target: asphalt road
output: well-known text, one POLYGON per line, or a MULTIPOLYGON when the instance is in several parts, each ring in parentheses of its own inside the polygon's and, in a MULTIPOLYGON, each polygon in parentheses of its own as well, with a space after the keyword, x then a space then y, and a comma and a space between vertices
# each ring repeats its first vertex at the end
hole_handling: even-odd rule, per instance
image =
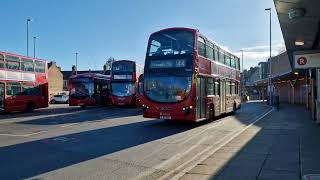
POLYGON ((232 138, 235 134, 254 122, 269 111, 270 107, 257 103, 247 103, 234 115, 223 117, 213 122, 189 123, 173 123, 167 121, 143 118, 139 109, 133 108, 122 108, 112 107, 81 109, 76 107, 70 108, 65 105, 57 105, 31 113, 18 113, 0 116, 0 179, 167 179, 188 168, 194 161, 208 155, 212 150, 232 138))

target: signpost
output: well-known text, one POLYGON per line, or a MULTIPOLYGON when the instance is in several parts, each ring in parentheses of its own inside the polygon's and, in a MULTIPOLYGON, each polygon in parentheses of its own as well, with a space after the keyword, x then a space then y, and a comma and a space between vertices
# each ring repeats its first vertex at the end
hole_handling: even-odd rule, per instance
MULTIPOLYGON (((303 51, 299 52, 295 52, 294 55, 294 68, 297 69, 304 69, 309 71, 310 73, 311 71, 311 69, 316 69, 316 77, 315 86, 317 87, 316 91, 317 95, 317 97, 315 100, 315 110, 316 120, 319 124, 320 122, 320 75, 320 51, 303 51)), ((312 114, 314 114, 314 108, 310 108, 313 110, 312 114)), ((312 90, 312 97, 314 97, 313 92, 312 90)), ((308 79, 308 75, 306 75, 307 81, 308 79)), ((309 90, 307 90, 307 93, 309 93, 309 90)), ((308 87, 307 85, 306 88, 308 87)))
POLYGON ((316 68, 320 68, 320 53, 310 53, 308 54, 298 54, 294 55, 294 65, 296 69, 305 69, 316 68))

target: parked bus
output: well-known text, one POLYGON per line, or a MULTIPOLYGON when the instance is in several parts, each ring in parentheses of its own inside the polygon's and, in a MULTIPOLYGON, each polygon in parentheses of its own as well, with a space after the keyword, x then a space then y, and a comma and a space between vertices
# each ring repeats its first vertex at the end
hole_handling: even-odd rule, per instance
POLYGON ((222 48, 216 43, 210 40, 201 34, 196 29, 184 28, 169 28, 154 33, 149 37, 144 70, 144 87, 142 95, 143 100, 143 116, 149 118, 154 118, 193 121, 198 121, 208 119, 214 119, 214 117, 225 113, 234 112, 240 107, 240 97, 239 93, 240 77, 240 71, 239 58, 222 48))
POLYGON ((99 106, 111 104, 110 103, 109 93, 110 89, 110 76, 96 73, 86 73, 82 74, 72 75, 69 80, 69 106, 79 106, 82 108, 84 108, 88 106, 99 106))
POLYGON ((143 103, 142 100, 141 95, 142 97, 143 87, 143 74, 141 74, 138 79, 137 92, 137 97, 136 95, 137 102, 138 103, 136 103, 138 107, 141 107, 143 103))
POLYGON ((0 52, 0 112, 7 112, 26 111, 31 112, 35 109, 48 107, 48 76, 47 61, 35 58, 28 57, 20 55, 3 52, 0 52))
POLYGON ((134 106, 136 105, 137 85, 138 79, 141 73, 143 72, 142 67, 138 66, 135 61, 125 60, 119 60, 112 63, 111 74, 111 100, 113 105, 130 105, 134 106))

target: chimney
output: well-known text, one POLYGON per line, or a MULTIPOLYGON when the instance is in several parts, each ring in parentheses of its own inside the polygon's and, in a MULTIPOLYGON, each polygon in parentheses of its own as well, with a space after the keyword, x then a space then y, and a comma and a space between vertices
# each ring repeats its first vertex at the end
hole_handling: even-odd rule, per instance
POLYGON ((75 75, 76 73, 76 66, 74 64, 72 67, 72 75, 75 75))

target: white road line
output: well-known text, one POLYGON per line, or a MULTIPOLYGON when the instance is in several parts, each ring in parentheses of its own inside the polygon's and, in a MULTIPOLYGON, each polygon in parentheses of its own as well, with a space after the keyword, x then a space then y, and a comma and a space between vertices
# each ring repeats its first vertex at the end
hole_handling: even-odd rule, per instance
POLYGON ((61 128, 62 126, 62 128, 71 126, 76 125, 81 123, 71 123, 64 125, 60 126, 61 128))
MULTIPOLYGON (((158 170, 162 169, 172 162, 178 160, 185 155, 190 152, 201 144, 203 140, 207 140, 205 139, 200 139, 196 144, 192 146, 187 150, 182 153, 179 153, 172 158, 169 159, 154 167, 151 167, 151 169, 140 174, 138 177, 134 178, 135 179, 142 179, 155 172, 158 170)), ((193 161, 197 161, 195 160, 200 157, 207 152, 209 152, 213 147, 211 146, 217 145, 222 142, 229 137, 236 134, 237 135, 241 134, 236 132, 234 133, 232 133, 224 137, 217 142, 213 145, 206 148, 191 159, 187 161, 181 165, 175 168, 174 170, 170 171, 163 176, 158 179, 166 179, 171 175, 178 171, 177 170, 182 168, 193 161)), ((210 126, 207 128, 206 128, 199 133, 197 133, 197 136, 204 132, 207 130, 208 130, 219 125, 221 123, 226 121, 221 120, 212 126, 210 126)), ((261 119, 265 116, 273 110, 271 110, 259 118, 257 119, 240 132, 242 132, 261 119)), ((192 136, 186 139, 197 137, 196 136, 192 136)))
POLYGON ((206 159, 224 146, 228 144, 230 142, 235 138, 252 126, 269 114, 273 111, 275 110, 273 108, 270 110, 250 124, 243 129, 230 135, 232 135, 232 136, 224 142, 222 141, 225 140, 225 139, 230 136, 227 136, 216 143, 217 144, 222 143, 218 147, 211 149, 213 150, 209 150, 208 149, 208 153, 202 157, 201 156, 207 152, 207 150, 205 150, 195 156, 188 161, 182 164, 164 175, 157 179, 165 179, 169 178, 169 176, 177 172, 178 172, 178 170, 182 168, 188 164, 190 164, 190 165, 182 170, 180 170, 178 174, 169 179, 178 179, 188 172, 198 164, 205 160, 206 159))
POLYGON ((0 136, 4 136, 17 137, 28 137, 34 135, 40 134, 48 131, 38 131, 38 132, 27 134, 19 134, 21 135, 17 134, 14 134, 0 133, 0 136))

